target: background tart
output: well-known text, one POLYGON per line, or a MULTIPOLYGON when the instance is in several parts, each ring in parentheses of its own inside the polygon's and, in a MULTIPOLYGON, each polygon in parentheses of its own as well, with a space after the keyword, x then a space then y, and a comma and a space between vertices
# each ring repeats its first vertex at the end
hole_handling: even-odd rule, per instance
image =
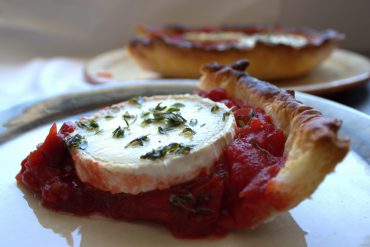
POLYGON ((200 90, 207 91, 217 87, 224 88, 229 96, 242 101, 251 106, 262 108, 272 119, 276 127, 284 131, 287 137, 284 152, 286 159, 284 166, 267 184, 265 195, 269 198, 270 216, 293 207, 313 193, 328 173, 332 172, 335 167, 345 156, 349 148, 349 139, 338 137, 338 131, 341 125, 341 121, 323 116, 320 112, 306 105, 295 99, 293 91, 282 90, 270 84, 249 76, 244 71, 249 63, 245 61, 239 61, 230 66, 222 66, 216 63, 205 65, 201 70, 203 74, 199 86, 200 90))
POLYGON ((241 26, 206 28, 188 28, 180 26, 149 27, 145 26, 138 26, 139 37, 134 39, 128 44, 127 48, 132 58, 143 68, 158 72, 165 77, 195 78, 200 75, 199 69, 202 64, 216 61, 222 64, 230 64, 236 60, 247 59, 252 63, 248 68, 248 74, 263 80, 278 80, 292 78, 306 74, 327 58, 336 46, 339 40, 343 39, 344 35, 330 29, 322 31, 305 28, 291 28, 274 25, 251 25, 249 26, 241 26))

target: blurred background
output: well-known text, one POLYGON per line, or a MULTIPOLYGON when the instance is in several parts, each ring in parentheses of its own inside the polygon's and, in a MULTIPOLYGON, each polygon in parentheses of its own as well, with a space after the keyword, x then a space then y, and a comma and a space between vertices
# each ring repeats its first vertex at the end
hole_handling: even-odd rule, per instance
MULTIPOLYGON (((179 23, 189 25, 208 25, 258 23, 274 23, 292 26, 306 26, 318 29, 333 28, 346 34, 346 39, 341 43, 341 47, 370 56, 370 34, 367 30, 370 23, 370 0, 347 1, 343 0, 232 0, 225 1, 217 0, 205 0, 201 1, 189 0, 85 0, 0 0, 0 85, 2 89, 0 95, 0 110, 15 104, 34 99, 93 87, 84 82, 82 75, 83 64, 91 58, 103 52, 123 47, 124 43, 134 36, 135 26, 139 23, 150 24, 158 24, 179 23)), ((366 91, 361 90, 362 98, 368 96, 366 91)))
POLYGON ((181 23, 193 25, 206 25, 242 23, 276 23, 293 26, 308 26, 318 29, 333 28, 346 34, 348 38, 340 44, 344 48, 366 54, 370 54, 370 32, 367 31, 370 24, 370 0, 357 0, 353 1, 339 0, 233 0, 226 1, 216 0, 191 1, 179 0, 106 0, 102 1, 96 0, 0 0, 0 60, 14 60, 36 56, 91 56, 112 49, 120 47, 134 35, 135 25, 139 23, 159 24, 164 23, 181 23))

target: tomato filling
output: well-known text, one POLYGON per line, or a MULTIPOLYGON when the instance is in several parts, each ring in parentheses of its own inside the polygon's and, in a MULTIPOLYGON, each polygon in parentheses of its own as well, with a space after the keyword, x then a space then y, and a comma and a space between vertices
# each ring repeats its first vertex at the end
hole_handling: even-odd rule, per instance
POLYGON ((216 88, 207 93, 201 92, 200 95, 225 104, 231 109, 237 122, 236 139, 228 146, 210 174, 203 174, 189 182, 166 189, 141 193, 137 195, 132 195, 124 193, 113 194, 97 189, 90 185, 81 182, 75 171, 72 159, 64 140, 66 136, 73 132, 75 127, 74 123, 65 123, 58 132, 55 124, 51 127, 50 131, 43 144, 39 145, 22 163, 22 169, 16 177, 17 181, 30 189, 40 198, 42 205, 53 210, 70 212, 79 215, 89 215, 93 213, 99 213, 109 217, 131 221, 135 220, 148 221, 162 224, 169 228, 174 236, 181 238, 194 238, 223 235, 230 229, 255 226, 260 221, 267 218, 272 207, 271 199, 266 192, 266 186, 269 180, 276 175, 283 166, 285 161, 283 154, 286 138, 283 132, 275 127, 270 118, 262 109, 249 107, 228 97, 223 89, 216 88))

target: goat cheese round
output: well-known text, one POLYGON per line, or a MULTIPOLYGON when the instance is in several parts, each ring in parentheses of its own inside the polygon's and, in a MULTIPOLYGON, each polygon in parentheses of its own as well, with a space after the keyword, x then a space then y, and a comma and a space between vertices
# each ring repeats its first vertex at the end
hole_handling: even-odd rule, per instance
POLYGON ((81 142, 80 147, 70 149, 77 173, 81 181, 88 183, 99 189, 113 193, 125 193, 134 194, 159 189, 163 189, 189 181, 204 172, 208 173, 222 153, 225 147, 232 142, 235 130, 235 120, 233 115, 225 105, 194 95, 171 95, 165 96, 140 97, 106 108, 89 118, 83 118, 77 123, 77 127, 71 136, 78 136, 81 142))

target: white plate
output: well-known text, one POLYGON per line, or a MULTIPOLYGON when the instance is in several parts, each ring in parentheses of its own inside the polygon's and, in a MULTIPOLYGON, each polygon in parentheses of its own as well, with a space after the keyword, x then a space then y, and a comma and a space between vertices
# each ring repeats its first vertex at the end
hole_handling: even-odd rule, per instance
POLYGON ((52 211, 42 208, 30 192, 18 187, 14 177, 20 169, 20 163, 45 137, 50 126, 50 119, 55 117, 58 124, 71 117, 69 111, 72 107, 84 111, 90 110, 101 104, 110 104, 136 94, 180 93, 191 91, 194 86, 192 81, 158 81, 146 83, 142 81, 139 86, 108 88, 102 90, 54 98, 27 106, 23 106, 1 113, 1 120, 7 119, 8 125, 0 127, 0 160, 1 167, 0 178, 0 246, 146 246, 222 246, 226 247, 247 246, 370 246, 370 218, 369 214, 370 196, 370 154, 369 150, 370 142, 370 117, 352 109, 330 101, 304 94, 298 94, 298 98, 330 115, 344 120, 343 134, 352 136, 352 150, 342 163, 337 167, 336 172, 328 176, 310 200, 306 200, 289 212, 281 215, 271 222, 264 224, 253 230, 242 230, 231 233, 225 238, 217 240, 176 240, 164 227, 145 223, 127 223, 100 217, 80 217, 64 213, 52 211), (43 119, 46 124, 38 126, 43 119))

